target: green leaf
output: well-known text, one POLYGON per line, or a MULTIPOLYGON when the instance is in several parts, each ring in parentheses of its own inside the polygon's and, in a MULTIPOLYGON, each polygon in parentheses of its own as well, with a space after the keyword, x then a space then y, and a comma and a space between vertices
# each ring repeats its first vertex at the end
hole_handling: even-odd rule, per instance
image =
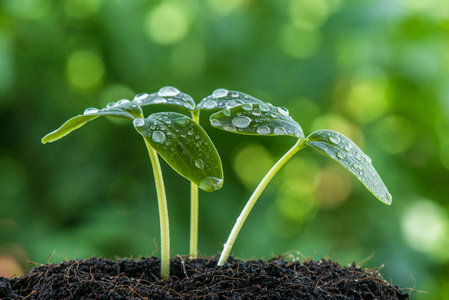
POLYGON ((137 119, 133 122, 136 129, 170 166, 181 175, 193 182, 205 191, 211 192, 221 188, 223 180, 223 173, 221 161, 216 149, 209 137, 201 126, 188 117, 182 114, 171 112, 163 112, 153 114, 144 119, 137 119))
POLYGON ((231 108, 227 108, 210 116, 210 120, 212 126, 226 131, 250 135, 277 136, 285 135, 300 138, 304 138, 304 135, 300 125, 290 117, 287 109, 280 107, 276 107, 268 103, 246 103, 231 108))
POLYGON ((88 122, 100 116, 108 116, 127 119, 134 120, 135 118, 139 118, 144 117, 140 106, 133 102, 125 99, 123 99, 116 102, 112 102, 108 104, 106 108, 102 109, 93 108, 89 108, 85 110, 83 115, 79 115, 72 118, 65 122, 61 127, 42 138, 42 143, 46 143, 55 141, 67 135, 73 131, 81 127, 88 122))
POLYGON ((143 106, 159 104, 165 104, 180 107, 191 111, 195 109, 195 102, 192 97, 187 94, 181 92, 177 89, 171 86, 162 87, 158 92, 150 94, 146 93, 142 93, 138 94, 134 97, 133 102, 136 102, 139 106, 143 106))
POLYGON ((196 109, 207 110, 219 110, 227 108, 231 108, 242 104, 249 103, 264 103, 264 102, 249 95, 236 91, 232 91, 220 88, 221 89, 216 89, 213 93, 205 98, 197 105, 196 109))
POLYGON ((358 178, 374 196, 384 203, 390 205, 392 200, 391 195, 372 164, 371 158, 362 152, 355 143, 341 133, 329 130, 320 130, 311 134, 304 140, 303 144, 306 144, 326 154, 341 164, 358 178))

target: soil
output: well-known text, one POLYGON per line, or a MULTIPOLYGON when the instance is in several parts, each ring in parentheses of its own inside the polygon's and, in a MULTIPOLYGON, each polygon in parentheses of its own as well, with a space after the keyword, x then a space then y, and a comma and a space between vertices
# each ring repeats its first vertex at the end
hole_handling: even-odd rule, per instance
POLYGON ((202 258, 191 260, 179 256, 171 260, 171 277, 163 282, 159 276, 160 259, 154 257, 137 260, 115 260, 94 257, 84 260, 74 260, 39 266, 19 278, 7 279, 0 276, 0 299, 409 299, 409 294, 404 293, 397 287, 386 282, 377 271, 362 269, 354 264, 344 267, 330 260, 290 262, 278 257, 267 262, 262 260, 241 261, 231 257, 224 267, 216 267, 216 258, 206 259, 202 258))

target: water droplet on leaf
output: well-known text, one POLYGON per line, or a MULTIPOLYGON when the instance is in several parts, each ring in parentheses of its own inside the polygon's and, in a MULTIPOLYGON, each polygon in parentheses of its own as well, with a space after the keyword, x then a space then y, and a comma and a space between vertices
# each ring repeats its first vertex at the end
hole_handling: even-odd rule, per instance
POLYGON ((145 125, 145 123, 144 119, 140 118, 133 120, 133 125, 136 127, 141 127, 145 125))
POLYGON ((227 131, 233 132, 237 131, 236 130, 235 126, 231 124, 226 124, 228 125, 223 126, 223 129, 227 131))
POLYGON ((98 113, 100 111, 96 108, 92 107, 91 108, 87 108, 84 112, 83 114, 86 115, 98 113))
POLYGON ((143 101, 144 99, 148 98, 149 94, 145 93, 140 93, 136 95, 133 100, 139 102, 143 101))
POLYGON ((153 142, 154 141, 158 143, 162 143, 164 142, 166 138, 165 135, 162 131, 154 131, 152 135, 153 142))
POLYGON ((261 103, 260 105, 259 103, 259 107, 260 111, 265 112, 269 111, 269 107, 265 104, 261 103))
POLYGON ((260 110, 258 109, 254 109, 252 112, 253 115, 256 116, 260 116, 262 114, 260 110))
POLYGON ((227 96, 228 94, 228 90, 226 89, 219 88, 221 89, 217 89, 212 93, 212 97, 217 98, 222 98, 227 96))
POLYGON ((337 153, 337 157, 341 159, 343 159, 347 156, 346 155, 344 152, 340 151, 338 152, 337 153))
POLYGON ((341 141, 339 137, 335 136, 332 136, 329 138, 332 143, 337 144, 341 142, 339 141, 341 141))
POLYGON ((239 128, 247 128, 251 122, 252 121, 249 117, 243 116, 239 116, 241 117, 236 117, 232 120, 232 124, 239 128))
POLYGON ((200 159, 196 159, 194 163, 197 168, 202 169, 204 168, 204 162, 200 159))
POLYGON ((284 128, 280 126, 278 128, 277 126, 274 130, 274 134, 279 135, 285 135, 286 133, 286 132, 285 128, 284 128))
POLYGON ((200 182, 199 187, 203 190, 208 192, 212 192, 221 188, 224 180, 213 177, 207 177, 200 182))
POLYGON ((120 105, 125 104, 130 102, 131 101, 126 99, 122 99, 117 101, 117 105, 120 105))
POLYGON ((177 96, 180 92, 179 90, 174 87, 170 86, 168 86, 161 88, 158 92, 158 96, 163 97, 172 97, 177 96))
POLYGON ((216 120, 217 119, 212 119, 211 121, 211 125, 217 127, 221 126, 221 125, 220 121, 216 120))
POLYGON ((243 110, 248 111, 252 110, 252 105, 251 103, 248 103, 244 104, 241 106, 243 110))
POLYGON ((205 102, 204 107, 206 109, 214 109, 217 105, 218 104, 214 101, 213 100, 205 102))
POLYGON ((257 128, 256 131, 258 134, 265 135, 270 134, 271 131, 269 127, 267 126, 261 126, 257 128))
POLYGON ((287 108, 282 107, 278 107, 277 110, 279 113, 285 116, 288 116, 289 114, 289 112, 287 108))

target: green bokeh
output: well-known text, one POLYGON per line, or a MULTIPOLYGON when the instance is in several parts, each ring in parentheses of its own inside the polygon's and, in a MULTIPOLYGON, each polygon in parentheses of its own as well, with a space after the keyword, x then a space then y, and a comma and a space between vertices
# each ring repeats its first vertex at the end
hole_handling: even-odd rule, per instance
MULTIPOLYGON (((366 267, 384 266, 385 278, 401 286, 427 290, 428 294, 416 294, 416 299, 445 299, 449 285, 449 205, 447 198, 449 190, 449 3, 443 0, 415 1, 322 1, 302 0, 256 1, 241 0, 169 1, 3 0, 0 7, 0 257, 13 256, 22 267, 28 260, 41 263, 67 258, 96 256, 119 257, 158 254, 159 225, 154 183, 144 143, 129 121, 100 118, 56 143, 43 145, 39 142, 42 137, 88 107, 98 107, 143 92, 156 92, 161 86, 171 85, 192 96, 198 102, 218 87, 241 91, 290 110, 290 115, 300 123, 306 135, 317 129, 330 129, 342 132, 358 144, 369 156, 393 196, 392 207, 381 204, 352 176, 332 160, 308 148, 298 153, 272 181, 247 220, 233 250, 234 255, 245 258, 264 257, 284 253, 300 253, 317 259, 328 256, 343 263, 359 262, 374 253, 366 267)), ((239 136, 216 130, 207 124, 208 113, 203 113, 201 121, 217 147, 223 162, 225 181, 223 189, 213 193, 200 193, 200 217, 199 250, 205 256, 219 252, 237 216, 266 169, 294 144, 294 139, 286 137, 257 137, 239 136), (260 154, 260 163, 250 156, 250 150, 260 154)), ((189 183, 163 163, 171 224, 172 256, 188 253, 189 183)), ((145 108, 145 116, 165 108, 156 106, 145 108)))

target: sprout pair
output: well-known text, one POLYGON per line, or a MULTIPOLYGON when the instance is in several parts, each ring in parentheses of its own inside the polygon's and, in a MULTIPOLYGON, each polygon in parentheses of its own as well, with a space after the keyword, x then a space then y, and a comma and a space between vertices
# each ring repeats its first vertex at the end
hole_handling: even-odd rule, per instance
POLYGON ((177 172, 191 181, 191 222, 190 255, 194 259, 197 254, 198 208, 198 187, 209 192, 221 188, 223 180, 221 160, 211 140, 199 124, 199 114, 201 110, 219 110, 209 118, 213 127, 234 133, 264 136, 290 136, 298 139, 294 146, 271 168, 254 191, 237 220, 225 244, 217 265, 223 265, 227 259, 237 236, 252 208, 267 185, 280 168, 298 151, 309 146, 326 154, 341 164, 358 178, 376 198, 387 204, 391 204, 391 196, 372 164, 370 158, 366 155, 349 139, 340 133, 329 130, 319 130, 305 137, 300 125, 290 117, 287 108, 277 107, 240 92, 217 89, 209 96, 205 98, 196 106, 192 98, 172 87, 164 87, 154 94, 138 94, 133 101, 121 100, 116 103, 111 103, 104 109, 88 108, 84 114, 70 119, 57 130, 42 138, 43 143, 55 141, 100 115, 119 117, 132 120, 136 129, 144 138, 152 162, 157 190, 161 228, 161 276, 164 280, 169 274, 169 238, 168 215, 164 187, 157 152, 177 172), (155 113, 144 119, 141 107, 152 104, 165 104, 185 108, 191 112, 192 119, 182 114, 170 112, 155 113))

